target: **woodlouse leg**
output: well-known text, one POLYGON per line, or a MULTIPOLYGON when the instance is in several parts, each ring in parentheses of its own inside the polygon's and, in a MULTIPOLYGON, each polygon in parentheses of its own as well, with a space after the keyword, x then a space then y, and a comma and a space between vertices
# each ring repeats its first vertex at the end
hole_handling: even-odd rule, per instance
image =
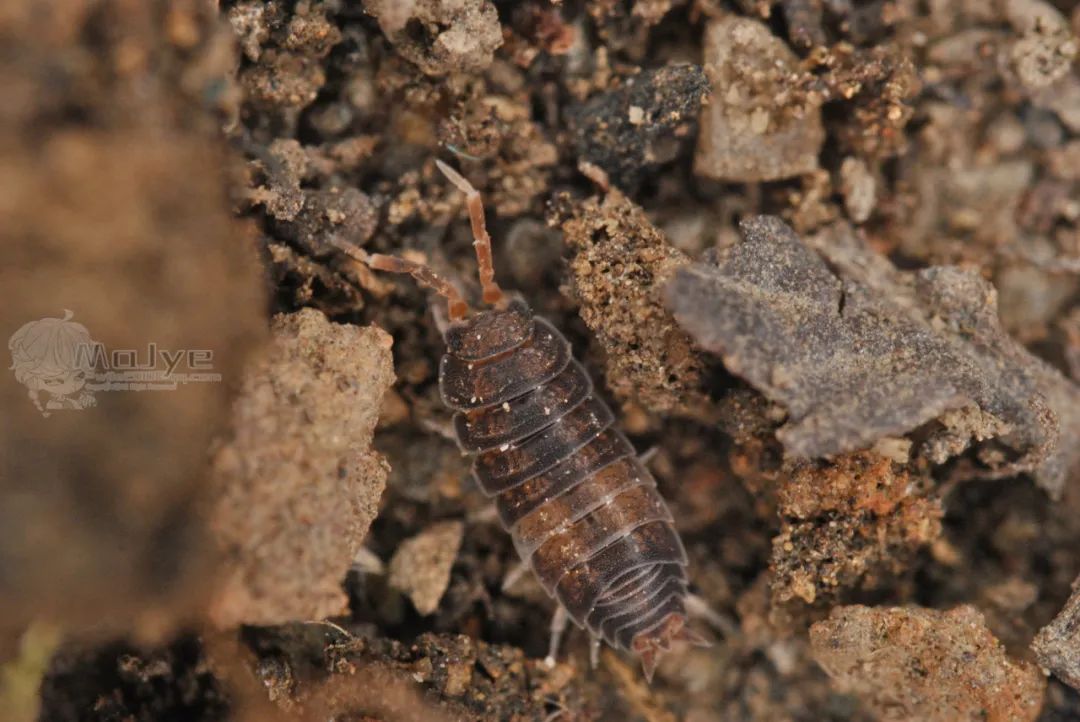
POLYGON ((421 285, 434 291, 448 301, 448 315, 451 321, 461 320, 468 314, 469 308, 458 290, 446 279, 435 273, 428 265, 397 256, 380 254, 369 254, 358 247, 338 239, 330 241, 340 250, 353 259, 364 264, 373 269, 388 272, 409 274, 421 285))
MULTIPOLYGON (((519 561, 506 575, 503 580, 501 587, 501 591, 505 592, 515 585, 519 580, 527 574, 530 570, 529 564, 523 561, 519 561)), ((488 507, 494 509, 493 507, 488 507)))
POLYGON ((430 308, 435 325, 440 337, 445 338, 450 324, 448 316, 448 310, 438 304, 433 304, 430 308))
POLYGON ((462 175, 441 160, 436 160, 436 166, 466 197, 474 241, 474 246, 477 258, 483 301, 488 304, 501 304, 505 297, 503 292, 494 279, 493 257, 491 239, 486 227, 485 214, 480 194, 462 175))
MULTIPOLYGON (((731 619, 711 608, 706 601, 699 596, 691 593, 685 597, 685 608, 688 614, 692 617, 703 620, 730 639, 738 635, 738 628, 731 619)), ((705 638, 688 627, 684 627, 682 638, 696 646, 707 647, 711 645, 705 638)))
POLYGON ((546 667, 551 668, 555 665, 561 640, 569 621, 569 616, 566 610, 562 605, 558 605, 552 618, 550 626, 551 634, 548 654, 545 658, 544 663, 546 667))
POLYGON ((381 575, 385 574, 385 566, 380 558, 373 552, 365 546, 361 546, 354 556, 350 569, 361 574, 381 575))
POLYGON ((426 431, 431 432, 449 441, 456 442, 456 437, 451 419, 441 418, 419 417, 418 424, 426 431))
POLYGON ((659 445, 654 445, 637 455, 638 460, 643 466, 647 466, 657 454, 659 450, 659 445))
MULTIPOLYGON (((499 519, 497 511, 495 507, 491 505, 486 505, 476 510, 466 513, 466 521, 470 524, 499 524, 499 519)), ((506 587, 503 586, 504 592, 506 587)), ((513 569, 510 573, 512 575, 513 569)))
POLYGON ((598 637, 591 637, 590 642, 590 668, 595 669, 598 667, 601 647, 601 639, 598 637))

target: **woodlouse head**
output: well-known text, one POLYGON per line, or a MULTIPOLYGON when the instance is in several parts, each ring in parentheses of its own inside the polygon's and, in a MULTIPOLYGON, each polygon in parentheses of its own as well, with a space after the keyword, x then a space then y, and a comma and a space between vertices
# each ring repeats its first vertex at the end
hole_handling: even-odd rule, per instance
POLYGON ((527 304, 519 300, 514 300, 505 308, 479 312, 462 320, 453 323, 446 329, 445 340, 449 352, 457 357, 467 361, 478 361, 488 359, 514 349, 530 339, 533 333, 532 313, 527 304))

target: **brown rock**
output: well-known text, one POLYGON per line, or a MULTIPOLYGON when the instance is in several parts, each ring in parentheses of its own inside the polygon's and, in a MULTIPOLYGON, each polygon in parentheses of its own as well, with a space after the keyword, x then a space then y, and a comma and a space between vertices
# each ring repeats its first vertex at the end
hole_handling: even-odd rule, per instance
POLYGON ((749 19, 730 16, 711 21, 705 32, 705 64, 713 82, 713 92, 708 106, 703 109, 694 171, 697 175, 721 180, 746 182, 777 180, 810 172, 818 168, 818 155, 825 137, 818 103, 811 95, 797 90, 804 79, 795 55, 782 40, 772 35, 764 24, 749 19))
POLYGON ((1024 722, 1036 719, 1042 707, 1046 681, 1034 664, 1009 659, 1000 643, 986 627, 982 614, 971 606, 961 606, 946 612, 915 607, 895 608, 873 608, 856 605, 836 608, 828 619, 810 627, 812 653, 840 691, 856 695, 885 721, 956 722, 1024 722))
POLYGON ((233 411, 232 436, 215 453, 214 470, 220 492, 213 518, 217 539, 228 559, 226 578, 211 611, 214 621, 222 627, 241 623, 268 624, 297 619, 318 619, 341 610, 346 600, 340 585, 377 511, 387 472, 386 464, 370 445, 383 394, 393 381, 389 335, 377 328, 331 324, 319 311, 308 309, 275 318, 273 345, 248 371, 233 411))
POLYGON ((451 568, 456 558, 463 536, 464 526, 459 520, 434 524, 418 535, 403 542, 393 555, 389 565, 389 585, 409 596, 417 610, 424 616, 434 613, 449 582, 451 568))
POLYGON ((1080 584, 1074 581, 1074 591, 1062 611, 1045 627, 1039 631, 1032 644, 1039 664, 1048 669, 1056 676, 1074 688, 1080 689, 1080 584))
POLYGON ((502 43, 502 33, 496 9, 489 0, 364 0, 364 9, 379 20, 380 26, 398 52, 428 75, 439 76, 457 72, 474 72, 482 70, 491 64, 494 52, 502 43))

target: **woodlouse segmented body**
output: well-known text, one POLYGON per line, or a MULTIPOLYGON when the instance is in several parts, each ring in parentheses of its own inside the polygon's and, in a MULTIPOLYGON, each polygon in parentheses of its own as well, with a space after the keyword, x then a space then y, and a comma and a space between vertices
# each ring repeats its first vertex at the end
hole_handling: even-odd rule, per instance
POLYGON ((444 403, 457 411, 453 424, 462 449, 474 455, 473 474, 482 491, 495 499, 499 516, 523 560, 529 563, 543 587, 564 606, 572 620, 611 645, 647 656, 666 647, 667 640, 678 634, 686 620, 686 556, 666 504, 657 491, 655 481, 625 437, 613 427, 614 416, 606 404, 595 395, 588 375, 571 354, 568 341, 544 319, 533 317, 523 302, 512 302, 507 309, 484 312, 451 327, 446 334, 448 350, 440 366, 440 386, 444 403))
POLYGON ((631 444, 613 425, 615 416, 595 391, 583 367, 573 357, 569 343, 549 322, 534 316, 523 301, 508 301, 494 281, 490 245, 479 195, 458 173, 437 161, 439 168, 468 198, 484 300, 496 308, 472 314, 456 288, 423 265, 399 257, 368 254, 341 243, 347 253, 378 270, 408 273, 448 299, 450 323, 444 333, 447 350, 440 364, 439 382, 443 402, 455 411, 454 428, 460 447, 473 456, 473 474, 483 493, 494 498, 501 523, 510 532, 520 557, 531 566, 541 584, 575 623, 612 646, 639 654, 650 679, 658 658, 675 639, 704 642, 686 626, 687 558, 669 511, 650 472, 640 463, 631 444))

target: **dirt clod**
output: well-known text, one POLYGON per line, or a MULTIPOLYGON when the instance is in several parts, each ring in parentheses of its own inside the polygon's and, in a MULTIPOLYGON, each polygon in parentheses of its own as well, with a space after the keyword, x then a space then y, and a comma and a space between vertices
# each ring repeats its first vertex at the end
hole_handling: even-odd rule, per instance
POLYGON ((1051 623, 1039 631, 1032 644, 1039 663, 1075 689, 1080 689, 1080 588, 1074 582, 1074 592, 1064 607, 1051 623))
POLYGON ((749 19, 731 16, 709 22, 705 32, 705 65, 713 84, 713 91, 708 105, 703 111, 694 168, 698 176, 729 181, 764 181, 786 178, 810 172, 818 168, 818 154, 825 139, 818 99, 800 89, 806 80, 798 68, 794 53, 762 23, 749 19))
POLYGON ((814 75, 806 88, 824 102, 830 103, 838 117, 834 132, 842 148, 860 157, 880 159, 894 156, 904 149, 906 138, 902 131, 914 115, 913 101, 923 88, 918 73, 908 54, 889 42, 870 49, 853 48, 849 43, 839 43, 819 58, 823 72, 820 76, 814 75))
POLYGON ((223 586, 216 597, 211 614, 218 625, 269 624, 298 619, 319 619, 341 611, 346 600, 340 585, 377 511, 387 472, 385 462, 370 447, 382 396, 393 380, 389 336, 379 329, 331 324, 321 312, 307 309, 275 318, 273 344, 247 372, 233 411, 231 435, 214 455, 214 475, 220 495, 214 514, 215 535, 228 560, 223 586))
POLYGON ((378 18, 381 27, 400 54, 429 75, 438 76, 453 72, 479 71, 491 64, 494 50, 502 44, 502 34, 497 13, 490 0, 364 0, 364 10, 378 18))
POLYGON ((1053 84, 1067 75, 1080 47, 1072 33, 1067 19, 1050 4, 1041 0, 1011 0, 1002 4, 1007 19, 1019 35, 1007 53, 1008 61, 1020 84, 1030 91, 1037 91, 1053 84))
POLYGON ((396 551, 389 564, 389 584, 409 596, 417 610, 423 615, 430 615, 435 611, 450 579, 450 569, 458 553, 464 532, 464 525, 456 520, 433 525, 414 537, 403 542, 396 551))
POLYGON ((651 167, 673 160, 696 128, 699 107, 708 90, 708 84, 702 69, 696 65, 682 64, 642 72, 626 79, 621 87, 598 94, 570 111, 570 121, 576 140, 576 149, 581 158, 603 169, 614 183, 623 189, 634 189, 651 167))
POLYGON ((605 352, 606 376, 611 392, 621 401, 636 400, 655 413, 694 408, 705 401, 699 390, 703 365, 691 348, 689 339, 663 306, 660 294, 664 283, 688 259, 668 244, 662 233, 653 226, 641 208, 615 189, 601 199, 594 197, 574 206, 570 217, 561 224, 566 243, 575 254, 570 263, 571 292, 580 305, 579 313, 605 352))
POLYGON ((773 605, 784 605, 796 598, 807 604, 821 604, 853 588, 878 588, 912 563, 915 551, 933 542, 941 534, 941 501, 927 496, 927 481, 920 483, 889 460, 873 453, 845 455, 822 467, 799 465, 780 488, 778 511, 782 520, 781 532, 773 541, 771 568, 773 605))
POLYGON ((892 608, 836 607, 828 620, 811 626, 810 636, 814 658, 829 673, 838 689, 857 695, 883 720, 924 720, 928 722, 992 721, 997 722, 1030 722, 1039 717, 1046 681, 1034 664, 1012 660, 986 627, 982 615, 970 605, 943 612, 915 607, 892 608))

